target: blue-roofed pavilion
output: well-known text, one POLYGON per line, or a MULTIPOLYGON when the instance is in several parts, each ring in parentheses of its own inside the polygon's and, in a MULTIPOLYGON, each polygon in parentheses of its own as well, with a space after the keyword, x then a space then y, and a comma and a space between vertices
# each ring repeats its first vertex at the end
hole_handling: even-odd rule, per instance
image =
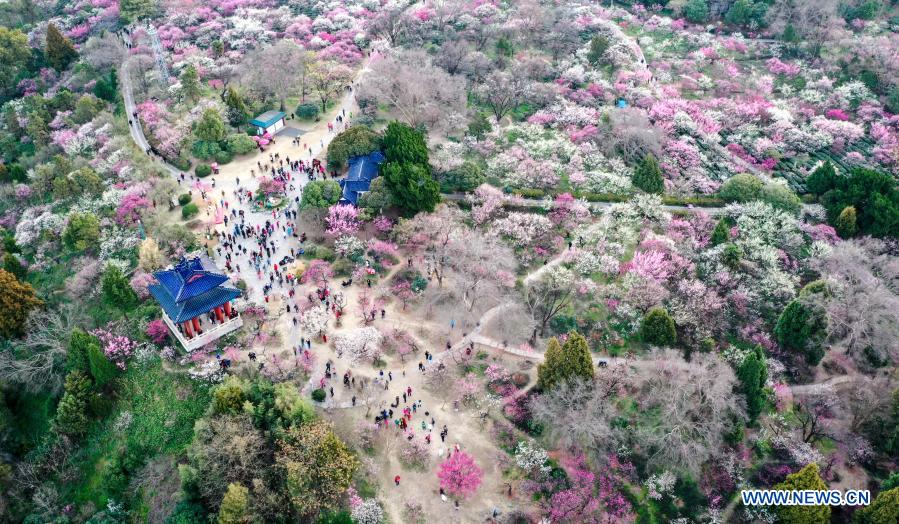
POLYGON ((229 278, 220 272, 213 262, 206 255, 189 259, 185 258, 171 268, 155 272, 154 276, 158 283, 149 286, 149 291, 163 309, 165 321, 173 333, 188 350, 194 349, 240 327, 242 322, 239 316, 232 306, 232 301, 241 296, 241 291, 227 284, 229 278))
POLYGON ((376 151, 367 155, 353 157, 348 160, 348 173, 345 179, 339 181, 343 190, 340 203, 356 205, 358 201, 359 196, 369 190, 371 182, 378 176, 380 164, 384 162, 385 158, 381 151, 376 151))

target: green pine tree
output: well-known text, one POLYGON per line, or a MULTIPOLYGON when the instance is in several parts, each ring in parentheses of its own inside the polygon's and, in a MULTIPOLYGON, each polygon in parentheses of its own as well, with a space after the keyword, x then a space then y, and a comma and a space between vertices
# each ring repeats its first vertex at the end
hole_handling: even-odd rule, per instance
POLYGON ((185 99, 191 102, 196 102, 203 95, 198 72, 194 65, 188 65, 181 73, 179 78, 181 85, 182 93, 185 99))
POLYGON ((56 417, 54 421, 54 426, 59 433, 75 437, 81 436, 86 432, 89 421, 88 416, 88 404, 91 386, 91 382, 88 376, 80 371, 72 371, 67 376, 65 382, 64 393, 57 407, 56 417))
POLYGON ((3 263, 3 269, 14 275, 19 281, 25 281, 28 271, 26 267, 22 265, 18 258, 11 253, 8 252, 4 254, 3 263))
POLYGON ((871 504, 870 506, 864 507, 857 511, 853 515, 853 522, 856 524, 894 524, 899 522, 899 487, 888 490, 881 491, 871 504))
POLYGON ((139 301, 137 296, 126 278, 118 267, 110 265, 106 270, 102 278, 102 296, 105 303, 110 306, 120 310, 127 320, 127 311, 136 307, 139 301))
POLYGON ((586 339, 577 332, 572 331, 563 345, 554 337, 550 339, 544 357, 544 362, 538 366, 538 382, 541 389, 548 390, 563 382, 578 378, 590 381, 594 378, 594 372, 591 354, 586 339))
POLYGON ((641 322, 640 331, 640 337, 645 343, 657 346, 666 347, 673 346, 677 341, 677 336, 675 322, 664 308, 658 307, 650 310, 641 322))
POLYGON ((599 65, 610 45, 607 37, 601 35, 597 35, 592 38, 590 42, 590 46, 587 57, 590 64, 595 67, 599 65))
POLYGON ((635 169, 632 181, 634 186, 648 193, 661 194, 664 192, 664 179, 660 168, 656 159, 652 154, 648 154, 635 169))
MULTIPOLYGON (((826 505, 818 506, 778 506, 777 511, 781 521, 787 524, 826 524, 830 523, 831 507, 826 505)), ((788 475, 784 482, 773 486, 777 490, 827 490, 827 485, 820 476, 817 464, 811 463, 795 473, 788 475)))
POLYGON ((120 16, 124 21, 129 23, 135 21, 154 17, 158 11, 158 5, 157 0, 120 0, 120 16))
POLYGON ((841 212, 834 223, 834 228, 841 238, 847 239, 853 237, 858 232, 857 219, 857 213, 854 206, 846 206, 841 212))
POLYGON ((559 372, 562 366, 563 357, 562 354, 562 347, 557 338, 554 337, 549 340, 544 355, 544 361, 538 367, 538 385, 543 390, 549 390, 559 381, 560 377, 559 372))
POLYGON ((807 178, 805 182, 808 191, 817 195, 821 195, 834 187, 836 183, 837 176, 836 171, 832 163, 828 160, 816 168, 807 178))
POLYGON ((429 166, 424 164, 389 162, 382 165, 382 172, 387 186, 393 198, 394 204, 408 214, 413 215, 418 212, 423 211, 432 212, 440 199, 440 189, 439 184, 431 175, 429 166))
POLYGON ((249 490, 245 487, 237 483, 230 483, 220 505, 219 512, 217 520, 218 524, 243 524, 249 522, 249 490))
POLYGON ((81 371, 86 373, 90 373, 90 364, 88 354, 90 346, 96 342, 96 338, 79 328, 73 328, 70 334, 67 355, 67 367, 69 371, 81 371))
POLYGON ((741 392, 745 395, 747 406, 747 413, 752 424, 762 412, 765 404, 765 396, 764 389, 767 378, 767 371, 765 361, 764 353, 761 347, 756 346, 756 348, 746 356, 744 360, 737 370, 737 376, 741 384, 741 392))
POLYGON ((713 247, 729 241, 730 239, 730 228, 732 227, 727 218, 723 218, 718 221, 709 241, 713 247))
POLYGON ((118 375, 118 368, 106 357, 101 348, 99 342, 95 339, 87 348, 87 354, 89 363, 90 373, 94 380, 96 387, 101 388, 107 384, 118 375))
POLYGON ((234 127, 239 127, 245 124, 249 111, 243 98, 237 90, 233 86, 229 86, 224 98, 224 102, 227 108, 226 113, 229 123, 234 127))
POLYGON ((225 139, 227 132, 223 121, 219 112, 215 109, 210 108, 203 113, 199 121, 195 124, 194 135, 200 140, 206 142, 219 142, 225 139))
POLYGON ((429 164, 428 149, 423 134, 407 125, 399 122, 394 121, 389 123, 385 131, 383 141, 384 154, 387 162, 419 164, 425 166, 429 164))
POLYGON ((78 53, 71 41, 62 34, 54 23, 50 23, 47 28, 45 51, 45 55, 49 64, 55 69, 59 71, 65 70, 78 57, 78 53))
POLYGON ((820 306, 808 302, 801 297, 791 301, 780 315, 775 326, 774 333, 780 345, 786 349, 794 352, 803 354, 808 364, 815 367, 825 355, 822 345, 827 325, 827 321, 820 306))

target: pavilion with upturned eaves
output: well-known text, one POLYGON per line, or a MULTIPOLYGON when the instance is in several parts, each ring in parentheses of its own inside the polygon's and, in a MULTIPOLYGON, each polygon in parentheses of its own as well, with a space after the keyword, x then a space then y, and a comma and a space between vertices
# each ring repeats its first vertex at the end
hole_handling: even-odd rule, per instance
POLYGON ((192 259, 182 258, 180 262, 169 269, 154 272, 154 276, 159 283, 149 286, 149 290, 163 310, 163 319, 172 333, 187 351, 192 351, 242 327, 242 319, 231 303, 241 296, 241 291, 227 284, 229 278, 220 272, 213 262, 204 255, 192 259))

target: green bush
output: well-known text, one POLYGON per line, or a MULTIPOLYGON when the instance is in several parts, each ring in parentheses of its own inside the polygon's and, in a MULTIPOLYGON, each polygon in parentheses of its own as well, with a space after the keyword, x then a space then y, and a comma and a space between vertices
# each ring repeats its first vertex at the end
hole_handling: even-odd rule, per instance
POLYGON ((526 198, 539 199, 544 197, 547 193, 545 190, 533 188, 522 188, 513 190, 513 193, 522 197, 526 198))
POLYGON ((235 134, 229 135, 226 140, 226 144, 228 151, 235 155, 240 155, 247 154, 255 150, 257 146, 254 140, 246 134, 236 133, 235 134))
POLYGON ((333 169, 344 169, 349 158, 369 154, 381 148, 381 136, 370 128, 359 125, 355 125, 335 136, 329 145, 327 151, 327 165, 333 169))
POLYGON ((200 164, 195 167, 195 173, 197 177, 202 178, 209 176, 212 172, 211 166, 207 164, 200 164))
POLYGON ((178 199, 178 203, 183 206, 191 202, 192 198, 190 194, 187 193, 179 195, 178 199))
POLYGON ((190 159, 185 156, 180 156, 173 159, 166 159, 170 163, 179 170, 183 171, 187 171, 191 168, 191 163, 190 159))
POLYGON ((199 213, 199 209, 197 205, 191 202, 186 205, 182 208, 182 215, 183 219, 187 220, 193 217, 199 213))
POLYGON ((709 17, 709 8, 706 0, 688 0, 683 10, 686 19, 694 23, 705 23, 709 17))
POLYGON ((645 343, 664 347, 673 346, 677 340, 676 329, 674 321, 665 309, 658 307, 650 310, 641 322, 640 331, 640 337, 645 343))
POLYGON ((218 142, 198 140, 193 143, 192 150, 193 155, 199 159, 206 160, 214 157, 221 149, 221 148, 218 142))
POLYGON ((295 115, 299 118, 309 120, 313 119, 317 117, 319 113, 319 108, 317 104, 311 103, 304 103, 297 106, 295 115))
POLYGON ((229 151, 226 150, 222 150, 217 153, 214 156, 216 162, 223 165, 231 162, 233 158, 233 154, 229 151))
POLYGON ((305 249, 304 256, 305 258, 314 259, 320 259, 329 262, 334 262, 336 259, 336 255, 333 250, 324 246, 312 245, 305 249))
POLYGON ((322 389, 316 389, 312 392, 311 396, 312 400, 316 401, 317 402, 323 402, 326 398, 326 392, 322 389))

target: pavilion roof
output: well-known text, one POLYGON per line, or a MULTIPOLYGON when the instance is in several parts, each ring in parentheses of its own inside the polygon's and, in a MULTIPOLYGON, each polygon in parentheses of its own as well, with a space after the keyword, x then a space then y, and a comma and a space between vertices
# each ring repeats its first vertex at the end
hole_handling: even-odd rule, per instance
POLYGON ((264 128, 267 128, 271 126, 276 122, 286 116, 286 113, 280 111, 270 110, 259 115, 249 122, 251 125, 264 128))
POLYGON ((204 255, 190 259, 184 258, 170 269, 155 272, 154 276, 159 283, 148 287, 150 291, 172 320, 177 322, 189 319, 206 312, 232 299, 240 296, 240 291, 235 288, 224 285, 228 280, 227 276, 218 272, 218 268, 209 258, 204 255))

